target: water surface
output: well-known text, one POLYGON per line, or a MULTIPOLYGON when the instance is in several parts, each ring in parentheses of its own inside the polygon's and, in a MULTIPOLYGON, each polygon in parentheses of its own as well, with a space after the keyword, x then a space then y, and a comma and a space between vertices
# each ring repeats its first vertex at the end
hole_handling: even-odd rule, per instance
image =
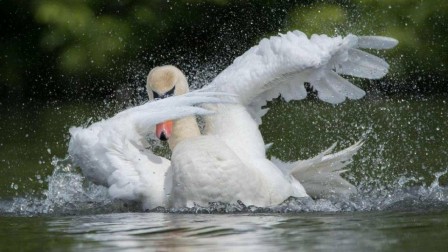
POLYGON ((120 213, 84 216, 13 218, 0 217, 2 235, 0 249, 13 251, 37 249, 43 251, 74 250, 103 251, 129 251, 145 249, 149 251, 293 251, 301 250, 380 251, 412 250, 417 251, 439 250, 446 249, 448 233, 448 212, 391 212, 324 213, 280 214, 206 214, 120 213))

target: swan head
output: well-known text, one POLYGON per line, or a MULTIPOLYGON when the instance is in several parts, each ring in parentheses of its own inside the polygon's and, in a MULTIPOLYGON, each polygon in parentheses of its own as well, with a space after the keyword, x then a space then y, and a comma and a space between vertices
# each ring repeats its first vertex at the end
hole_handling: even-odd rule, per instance
MULTIPOLYGON (((147 82, 146 87, 149 99, 151 100, 162 99, 170 96, 177 95, 181 95, 189 92, 188 82, 183 72, 174 66, 170 65, 156 67, 150 71, 147 77, 147 82)), ((156 135, 159 139, 164 141, 168 140, 171 136, 173 125, 173 121, 168 121, 161 123, 156 126, 156 135)))

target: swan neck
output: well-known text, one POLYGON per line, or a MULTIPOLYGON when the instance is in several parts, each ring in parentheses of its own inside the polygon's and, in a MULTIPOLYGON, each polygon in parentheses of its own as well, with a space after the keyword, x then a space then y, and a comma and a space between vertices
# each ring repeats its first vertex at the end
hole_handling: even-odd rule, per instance
POLYGON ((195 137, 200 135, 200 131, 195 117, 193 116, 189 116, 191 117, 187 117, 179 119, 174 121, 172 134, 168 142, 171 150, 174 150, 175 146, 182 141, 190 138, 195 137))

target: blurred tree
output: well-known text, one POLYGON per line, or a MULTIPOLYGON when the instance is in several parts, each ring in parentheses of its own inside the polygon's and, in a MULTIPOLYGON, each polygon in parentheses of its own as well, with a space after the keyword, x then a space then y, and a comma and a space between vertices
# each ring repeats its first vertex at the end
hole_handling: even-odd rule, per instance
MULTIPOLYGON (((76 98, 100 97, 113 93, 120 84, 139 79, 156 64, 166 63, 181 64, 188 71, 196 66, 196 62, 210 62, 218 58, 216 71, 250 46, 263 34, 279 29, 287 12, 285 8, 293 4, 270 1, 183 0, 177 1, 124 0, 119 1, 83 0, 35 0, 30 3, 25 1, 15 2, 7 2, 7 10, 18 9, 26 19, 22 24, 28 24, 29 28, 24 29, 12 20, 10 24, 12 34, 23 31, 14 48, 26 48, 27 52, 11 57, 19 60, 34 55, 35 60, 30 60, 29 65, 13 68, 10 64, 1 65, 1 71, 11 76, 4 87, 20 87, 29 91, 31 95, 42 99, 68 97, 76 93, 76 98), (37 68, 36 73, 40 77, 27 78, 19 78, 34 67, 37 68), (30 31, 34 34, 31 38, 26 36, 30 31), (30 48, 25 41, 34 44, 30 48)), ((7 43, 13 41, 6 36, 2 36, 7 43)), ((11 11, 10 20, 18 19, 11 11)))
POLYGON ((386 53, 392 66, 391 71, 393 78, 392 83, 387 83, 387 90, 393 92, 402 92, 410 89, 417 92, 434 91, 448 91, 446 84, 448 73, 447 67, 448 59, 448 52, 447 48, 448 42, 448 2, 444 0, 430 0, 426 1, 416 0, 391 0, 387 1, 367 0, 355 0, 353 1, 313 1, 306 4, 300 4, 290 13, 286 25, 288 29, 299 29, 308 34, 317 33, 325 33, 331 35, 345 35, 349 33, 360 35, 378 35, 394 37, 400 41, 397 48, 386 53))
POLYGON ((310 0, 305 1, 239 0, 118 0, 114 1, 92 0, 4 0, 0 12, 4 18, 1 23, 0 56, 0 99, 26 99, 31 97, 45 101, 49 99, 61 99, 96 98, 117 93, 123 83, 134 83, 142 80, 149 69, 155 65, 169 63, 176 64, 192 75, 200 67, 208 66, 214 74, 230 63, 232 59, 257 42, 263 36, 297 28, 308 34, 317 33, 326 33, 330 35, 361 34, 371 34, 391 36, 400 40, 400 46, 385 55, 391 57, 395 83, 402 82, 406 84, 394 86, 401 92, 406 86, 416 91, 432 90, 446 91, 447 62, 448 52, 445 47, 448 43, 447 23, 448 3, 443 0, 401 0, 397 1, 351 0, 328 1, 310 0))
POLYGON ((0 25, 0 82, 0 100, 5 99, 9 93, 13 93, 12 97, 25 97, 29 95, 28 89, 24 86, 34 81, 37 77, 39 73, 45 71, 44 68, 38 69, 36 66, 40 64, 45 56, 40 53, 40 48, 36 44, 39 40, 40 31, 38 26, 34 21, 27 1, 17 0, 6 0, 1 2, 0 14, 2 17, 0 25))

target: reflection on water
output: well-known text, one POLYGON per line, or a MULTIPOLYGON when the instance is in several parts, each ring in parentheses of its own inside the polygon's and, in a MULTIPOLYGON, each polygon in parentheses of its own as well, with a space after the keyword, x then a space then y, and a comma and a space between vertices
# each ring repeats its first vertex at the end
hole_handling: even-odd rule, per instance
POLYGON ((336 213, 332 214, 312 213, 273 215, 253 215, 249 214, 215 215, 201 214, 128 213, 64 217, 0 218, 4 224, 0 226, 0 230, 4 235, 0 239, 10 243, 1 243, 0 248, 16 249, 21 248, 51 248, 55 250, 107 250, 118 251, 146 249, 152 251, 223 251, 295 251, 300 250, 381 251, 442 249, 447 245, 448 229, 448 212, 382 212, 360 213, 336 213), (13 234, 19 235, 29 243, 23 244, 12 243, 13 234))

